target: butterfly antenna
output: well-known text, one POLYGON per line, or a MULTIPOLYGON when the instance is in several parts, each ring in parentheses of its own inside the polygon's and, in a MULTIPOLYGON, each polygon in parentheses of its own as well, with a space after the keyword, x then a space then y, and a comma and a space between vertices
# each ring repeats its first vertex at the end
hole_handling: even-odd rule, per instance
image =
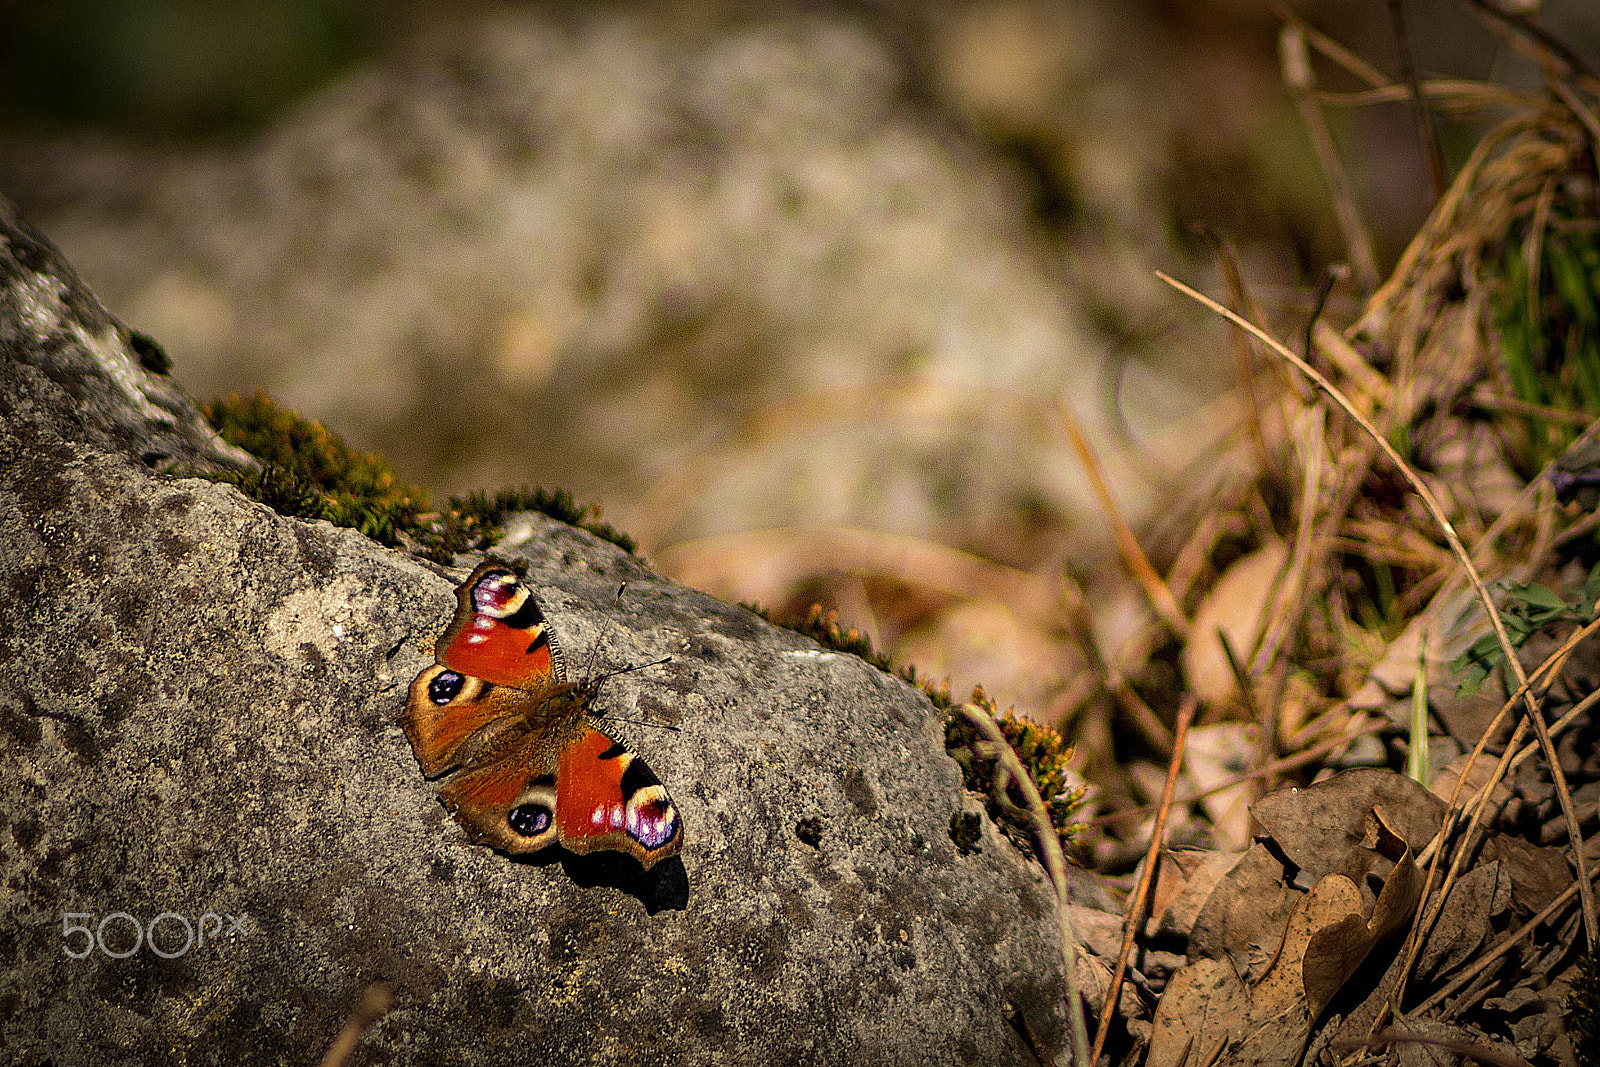
POLYGON ((598 683, 616 676, 641 670, 670 662, 671 656, 666 656, 655 661, 621 668, 600 675, 593 680, 598 683))
MULTIPOLYGON (((608 672, 593 679, 592 683, 598 691, 598 686, 605 681, 619 675, 641 670, 670 662, 671 656, 666 656, 654 661, 622 668, 608 672)), ((670 730, 677 733, 679 727, 665 724, 608 715, 606 720, 611 721, 670 730)))
POLYGON ((645 720, 623 718, 618 716, 607 716, 606 721, 615 722, 666 730, 674 732, 680 732, 679 726, 645 720))
MULTIPOLYGON (((590 655, 583 674, 597 683, 624 671, 616 671, 597 677, 593 676, 593 672, 599 649, 605 644, 605 640, 616 625, 614 617, 608 616, 606 620, 606 624, 599 637, 590 649, 590 655)), ((625 579, 619 586, 614 598, 613 605, 614 610, 619 604, 628 584, 625 579)), ((630 670, 638 668, 627 668, 630 670)))
MULTIPOLYGON (((595 687, 596 691, 603 682, 617 676, 661 665, 670 662, 671 656, 664 656, 658 660, 616 669, 597 676, 592 675, 589 684, 595 687)), ((613 716, 609 716, 610 721, 667 729, 677 732, 680 727, 613 716)), ((592 672, 595 658, 603 641, 597 641, 591 652, 589 667, 585 674, 592 672)), ((614 599, 614 605, 619 604, 629 584, 624 580, 619 586, 614 599)), ((607 622, 608 628, 615 625, 614 619, 608 618, 607 622)))

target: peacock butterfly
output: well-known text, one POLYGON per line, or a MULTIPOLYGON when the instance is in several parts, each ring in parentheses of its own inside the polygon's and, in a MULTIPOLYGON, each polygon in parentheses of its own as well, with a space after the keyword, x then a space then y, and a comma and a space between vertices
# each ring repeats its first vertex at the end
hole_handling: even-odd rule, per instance
POLYGON ((426 778, 446 776, 439 796, 474 841, 515 854, 535 852, 557 843, 578 854, 614 849, 632 855, 646 869, 679 851, 683 835, 678 811, 664 786, 641 758, 601 729, 589 708, 606 676, 575 683, 567 680, 563 658, 533 593, 514 570, 502 564, 485 561, 457 588, 457 612, 436 646, 436 662, 412 681, 403 725, 426 778))

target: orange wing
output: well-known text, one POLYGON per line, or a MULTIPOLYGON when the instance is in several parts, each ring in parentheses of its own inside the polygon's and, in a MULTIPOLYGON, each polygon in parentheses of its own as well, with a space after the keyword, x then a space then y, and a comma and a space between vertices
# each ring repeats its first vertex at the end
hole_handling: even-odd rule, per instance
POLYGON ((498 563, 482 563, 457 590, 458 607, 454 619, 436 644, 436 664, 420 673, 411 685, 404 726, 425 775, 432 777, 469 759, 492 739, 496 722, 510 717, 526 704, 526 693, 544 694, 563 686, 565 673, 560 654, 535 598, 514 571, 498 563))
POLYGON ((515 854, 537 851, 557 842, 577 854, 613 849, 633 855, 645 869, 678 852, 682 842, 682 823, 668 792, 641 758, 589 723, 584 723, 552 761, 550 749, 535 737, 507 747, 479 765, 466 767, 441 789, 441 798, 476 840, 515 854))

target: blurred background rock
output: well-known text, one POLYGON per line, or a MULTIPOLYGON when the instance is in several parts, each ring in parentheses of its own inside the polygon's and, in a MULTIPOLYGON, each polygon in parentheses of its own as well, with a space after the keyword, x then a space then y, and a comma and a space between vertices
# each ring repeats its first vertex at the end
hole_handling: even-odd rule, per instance
MULTIPOLYGON (((1063 401, 1084 425, 1130 520, 1148 519, 1238 425, 1227 335, 1153 279, 1157 267, 1222 292, 1202 223, 1235 244, 1247 279, 1282 331, 1299 330, 1322 270, 1342 257, 1326 190, 1279 74, 1272 6, 1240 0, 953 3, 489 5, 339 0, 72 0, 8 7, 0 50, 0 184, 122 318, 164 344, 179 380, 199 399, 262 388, 441 494, 528 483, 564 487, 603 508, 668 573, 721 595, 796 613, 817 601, 958 694, 980 682, 1004 705, 1057 721, 1083 707, 1085 662, 1068 630, 1090 624, 1108 649, 1145 611, 1121 569, 1059 416, 1063 401)), ((1395 104, 1331 114, 1385 267, 1428 211, 1432 195, 1410 112, 1395 104)), ((1405 8, 1423 72, 1538 83, 1462 3, 1427 0, 1405 8)), ((1399 69, 1384 2, 1295 4, 1297 13, 1391 75, 1399 69)), ((1600 55, 1600 19, 1586 0, 1546 4, 1542 22, 1591 60, 1600 55)), ((1457 163, 1475 127, 1444 122, 1445 148, 1457 163)))

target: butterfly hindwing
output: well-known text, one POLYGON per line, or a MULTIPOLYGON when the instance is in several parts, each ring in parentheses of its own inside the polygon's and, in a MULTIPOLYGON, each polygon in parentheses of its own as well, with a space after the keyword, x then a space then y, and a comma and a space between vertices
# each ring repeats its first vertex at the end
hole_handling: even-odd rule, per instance
POLYGON ((512 853, 531 853, 558 842, 576 854, 615 849, 632 855, 646 868, 679 851, 682 825, 670 795, 644 761, 600 729, 588 712, 599 682, 567 683, 561 656, 532 592, 509 567, 485 562, 457 589, 458 611, 437 645, 436 663, 420 673, 411 686, 404 725, 426 777, 451 772, 439 795, 473 840, 512 853))

